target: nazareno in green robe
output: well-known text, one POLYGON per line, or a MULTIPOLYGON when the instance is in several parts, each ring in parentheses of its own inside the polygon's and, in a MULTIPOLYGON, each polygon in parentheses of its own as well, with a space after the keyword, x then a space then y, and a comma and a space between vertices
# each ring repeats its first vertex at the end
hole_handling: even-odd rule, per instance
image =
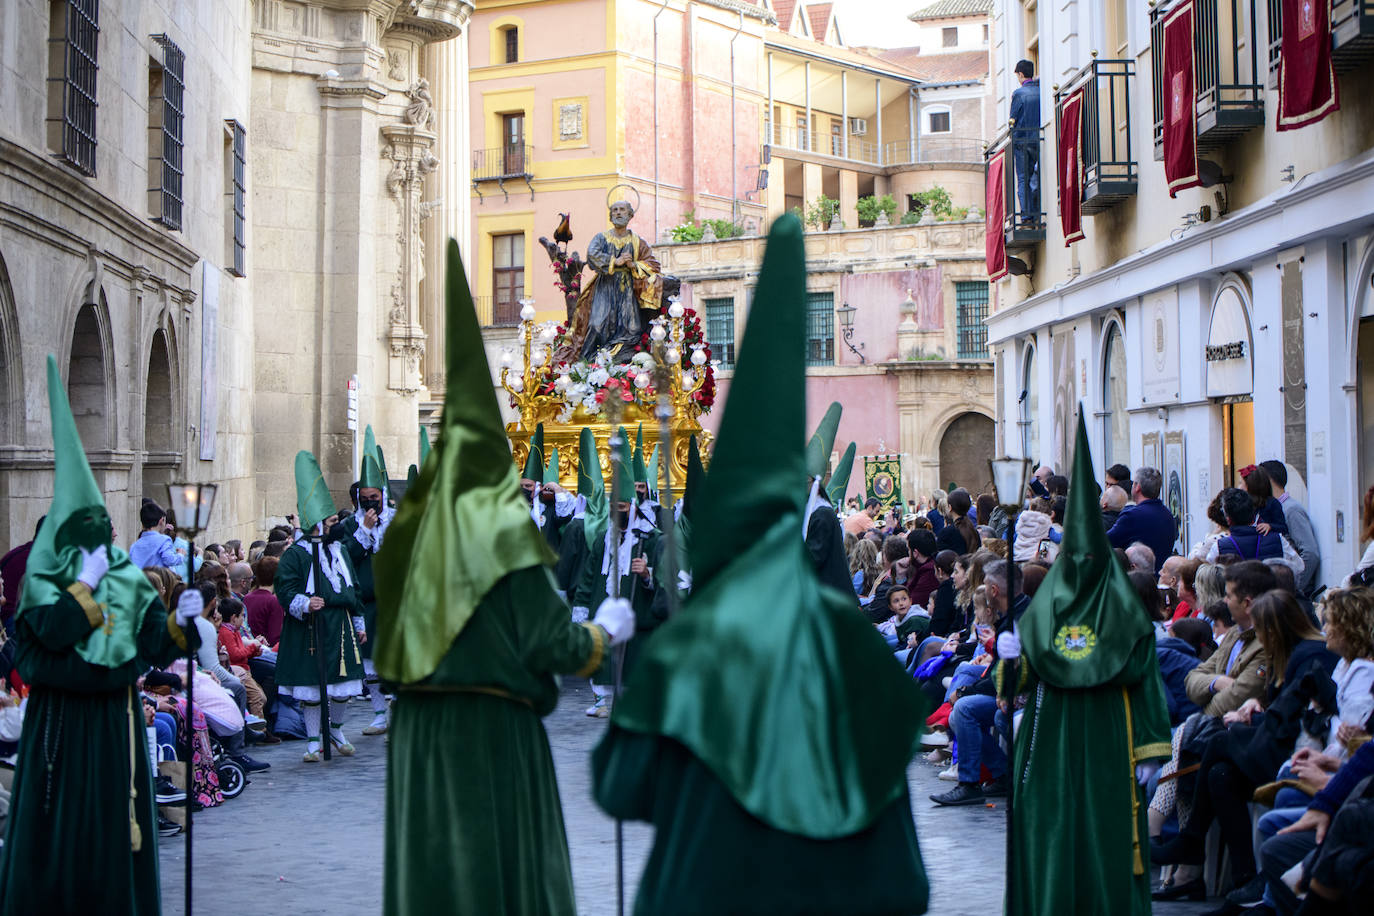
MULTIPOLYGON (((279 687, 317 687, 319 683, 318 665, 314 651, 319 627, 323 632, 323 652, 326 685, 333 685, 357 680, 360 694, 363 674, 361 647, 356 636, 353 618, 362 616, 363 610, 357 591, 358 575, 353 568, 346 549, 340 550, 352 584, 345 584, 336 592, 323 572, 316 576, 314 593, 325 599, 325 607, 299 619, 288 610, 296 596, 312 594, 306 590, 313 562, 312 545, 302 539, 282 553, 275 583, 276 595, 286 612, 284 616, 276 672, 276 681, 279 687)), ((328 545, 320 545, 321 555, 328 545)))
POLYGON ((388 749, 386 848, 384 906, 386 916, 427 916, 434 913, 528 916, 576 913, 562 810, 550 749, 541 718, 552 711, 558 699, 557 673, 586 677, 599 666, 608 646, 604 631, 594 623, 574 624, 547 569, 536 565, 507 574, 486 594, 433 673, 417 684, 397 685, 388 749))
POLYGON ((1007 869, 1007 916, 1079 913, 1149 916, 1152 907, 1146 801, 1136 778, 1136 764, 1170 756, 1170 726, 1152 630, 1137 641, 1118 675, 1096 687, 1060 689, 1039 678, 1024 660, 1027 702, 1015 742, 1011 851, 1007 869))
MULTIPOLYGON (((636 620, 636 638, 625 644, 623 681, 645 647, 649 635, 663 621, 654 609, 656 585, 651 576, 648 580, 629 571, 628 567, 621 571, 620 596, 630 601, 636 620)), ((585 558, 582 578, 570 600, 573 605, 587 608, 591 617, 608 595, 608 580, 611 574, 602 572, 607 540, 604 536, 591 544, 585 558)), ((631 555, 652 562, 658 554, 659 531, 632 533, 637 539, 631 555)), ((615 684, 615 657, 614 653, 606 653, 603 663, 591 678, 598 686, 615 684)))
POLYGON ((16 618, 17 667, 31 689, 19 746, 6 842, 0 854, 0 915, 21 916, 44 913, 156 914, 160 912, 156 818, 142 702, 134 686, 140 674, 150 666, 162 667, 199 644, 195 629, 184 633, 158 600, 145 607, 137 633, 137 656, 117 669, 86 663, 74 648, 102 619, 85 587, 77 585, 52 605, 28 608, 16 618), (140 850, 132 850, 130 785, 138 792, 131 807, 140 833, 140 850))
POLYGON ((363 527, 356 511, 341 523, 349 534, 344 543, 352 565, 357 574, 356 590, 362 609, 367 639, 359 648, 361 658, 370 659, 376 636, 376 607, 374 578, 372 568, 372 559, 376 553, 376 548, 366 546, 358 539, 358 531, 363 527))

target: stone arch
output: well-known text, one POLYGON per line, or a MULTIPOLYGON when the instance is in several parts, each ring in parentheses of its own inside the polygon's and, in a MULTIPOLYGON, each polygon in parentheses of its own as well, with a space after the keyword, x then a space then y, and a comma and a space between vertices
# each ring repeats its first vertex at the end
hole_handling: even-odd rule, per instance
POLYGON ((961 405, 950 410, 935 427, 940 431, 935 439, 935 449, 939 463, 939 484, 942 489, 952 481, 963 487, 976 497, 980 492, 990 492, 991 476, 987 461, 996 455, 995 426, 994 418, 984 409, 970 405, 961 405))
POLYGON ((1129 396, 1126 386, 1126 365, 1128 358, 1126 350, 1126 324, 1119 312, 1113 311, 1103 320, 1098 348, 1099 358, 1099 382, 1098 403, 1102 419, 1102 445, 1100 467, 1107 467, 1117 463, 1131 465, 1130 442, 1129 396), (1113 366, 1114 356, 1120 360, 1113 366))
POLYGON ((142 495, 161 501, 160 493, 173 476, 180 462, 180 441, 177 435, 177 391, 173 342, 166 329, 158 328, 152 335, 144 381, 142 495))
POLYGON ((20 422, 23 400, 23 384, 22 353, 19 342, 17 312, 10 278, 4 256, 0 253, 0 445, 18 444, 21 437, 20 422))
POLYGON ((108 305, 103 289, 92 288, 85 301, 78 307, 72 327, 67 372, 67 394, 83 445, 88 452, 112 448, 116 418, 114 390, 115 385, 108 305))
POLYGON ((1366 488, 1374 483, 1374 377, 1374 307, 1374 236, 1368 241, 1353 278, 1351 321, 1348 337, 1347 376, 1349 383, 1345 387, 1349 394, 1347 402, 1348 417, 1356 448, 1356 460, 1348 463, 1346 475, 1346 490, 1352 497, 1349 502, 1353 522, 1357 530, 1355 540, 1358 545, 1358 533, 1360 501, 1366 488))

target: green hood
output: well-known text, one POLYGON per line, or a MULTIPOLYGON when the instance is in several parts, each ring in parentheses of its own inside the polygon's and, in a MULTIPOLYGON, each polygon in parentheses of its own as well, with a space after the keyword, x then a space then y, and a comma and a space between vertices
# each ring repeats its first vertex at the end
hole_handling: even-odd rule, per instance
POLYGON ((545 441, 543 424, 539 423, 536 428, 535 434, 530 438, 527 457, 524 468, 520 478, 542 483, 544 470, 545 441))
POLYGON ((552 447, 548 449, 548 462, 542 471, 540 481, 545 484, 556 484, 560 482, 559 465, 559 453, 557 447, 552 447))
POLYGON ((823 477, 828 468, 842 412, 842 407, 839 402, 832 402, 806 447, 806 475, 813 478, 823 477))
POLYGON ((644 459, 643 436, 643 426, 642 422, 638 425, 633 452, 633 482, 636 484, 649 482, 648 469, 644 459))
POLYGON ((384 545, 373 560, 377 600, 377 635, 374 659, 379 675, 393 683, 414 684, 430 676, 490 589, 511 571, 555 563, 555 557, 531 519, 529 506, 523 498, 492 383, 479 324, 456 242, 449 240, 447 251, 445 315, 447 395, 438 439, 414 486, 406 492, 388 529, 384 545))
POLYGON ((417 463, 417 468, 423 466, 431 450, 431 445, 427 429, 421 425, 419 432, 419 460, 417 463))
POLYGON ((856 444, 851 442, 846 449, 836 467, 826 488, 831 504, 837 507, 842 507, 847 494, 848 486, 856 454, 856 444))
MULTIPOLYGON (((773 829, 814 839, 834 839, 860 832, 907 792, 906 771, 926 714, 924 698, 873 627, 853 606, 854 598, 821 585, 801 537, 804 490, 797 485, 805 471, 805 264, 800 221, 786 214, 773 223, 712 461, 692 522, 693 591, 682 611, 664 622, 641 651, 612 713, 611 726, 596 753, 598 780, 625 731, 678 741, 720 781, 738 804, 773 829), (760 443, 767 443, 769 473, 759 472, 760 443), (769 608, 768 626, 759 626, 760 607, 769 608)), ((617 786, 598 782, 594 792, 604 808, 617 786)))
POLYGON ((682 500, 682 517, 690 519, 700 498, 702 490, 705 484, 706 471, 702 462, 697 436, 693 434, 689 440, 688 458, 682 500))
POLYGON ((387 487, 387 482, 383 472, 383 467, 378 448, 372 428, 369 423, 365 430, 363 450, 359 483, 362 488, 374 488, 382 491, 385 498, 387 487))
POLYGON ((659 463, 660 447, 656 442, 653 449, 647 464, 646 480, 650 493, 658 493, 661 488, 659 463))
POLYGON ((92 594, 95 601, 106 614, 106 625, 98 626, 76 644, 76 652, 86 663, 116 669, 136 657, 138 628, 149 605, 158 597, 144 574, 112 540, 112 526, 102 495, 89 466, 55 360, 50 354, 47 361, 48 392, 54 452, 54 495, 47 514, 35 537, 28 561, 17 616, 29 609, 56 604, 81 571, 81 548, 92 550, 104 544, 111 566, 92 594))
POLYGON ((621 444, 619 451, 620 459, 620 473, 617 487, 614 477, 614 463, 612 467, 612 488, 616 491, 611 494, 611 502, 634 502, 636 495, 635 485, 638 480, 634 470, 634 463, 626 429, 622 425, 619 429, 619 437, 621 444))
POLYGON ((1112 680, 1125 666, 1139 640, 1153 639, 1153 627, 1128 577, 1115 556, 1102 524, 1088 438, 1081 408, 1061 548, 1057 557, 1018 624, 1024 655, 1039 677, 1057 688, 1074 689, 1094 687, 1112 680))
POLYGON ((578 475, 578 493, 585 501, 583 533, 589 548, 603 538, 608 524, 608 503, 594 434, 590 427, 583 427, 580 433, 578 475))
POLYGON ((318 462, 314 455, 306 450, 300 450, 296 456, 294 469, 297 494, 297 507, 302 530, 308 532, 326 518, 336 514, 329 490, 318 462))

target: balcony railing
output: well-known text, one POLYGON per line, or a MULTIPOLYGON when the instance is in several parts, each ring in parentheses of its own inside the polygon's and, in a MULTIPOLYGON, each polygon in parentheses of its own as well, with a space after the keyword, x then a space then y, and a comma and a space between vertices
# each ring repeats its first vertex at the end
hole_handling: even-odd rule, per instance
POLYGON ((494 148, 473 150, 471 176, 474 192, 482 199, 479 183, 494 180, 508 200, 509 194, 505 186, 506 181, 518 179, 524 181, 533 196, 531 167, 533 163, 532 146, 528 144, 513 144, 494 148))
MULTIPOLYGON (((1194 0, 1194 39, 1195 107, 1197 119, 1197 153, 1202 154, 1219 148, 1245 132, 1264 123, 1263 86, 1260 82, 1256 0, 1194 0)), ((1165 110, 1163 41, 1165 19, 1180 0, 1165 0, 1150 9, 1154 114, 1153 135, 1155 160, 1163 160, 1163 119, 1165 110)))
POLYGON ((479 322, 483 327, 518 327, 521 305, 517 298, 509 300, 488 295, 489 296, 474 296, 473 299, 479 322))
MULTIPOLYGON (((1000 152, 1006 152, 1003 168, 1003 193, 1004 207, 1003 230, 1007 251, 1017 251, 1028 249, 1045 240, 1046 230, 1043 191, 1040 187, 1039 208, 1028 202, 1024 204, 1018 194, 1018 174, 1014 146, 1010 127, 996 137, 986 150, 986 160, 989 161, 1000 152)), ((1034 142, 1029 144, 1037 156, 1033 168, 1043 174, 1044 160, 1043 128, 1034 128, 1034 142)))
MULTIPOLYGON (((1337 73, 1347 72, 1374 54, 1374 0, 1331 0, 1332 54, 1333 66, 1337 73)), ((1268 61, 1271 88, 1276 85, 1282 35, 1282 0, 1267 0, 1269 30, 1268 61)))
POLYGON ((975 164, 983 161, 983 144, 978 139, 937 135, 920 136, 914 142, 909 139, 891 141, 881 144, 850 136, 847 151, 841 135, 765 122, 765 135, 776 148, 806 152, 878 166, 896 166, 920 163, 941 163, 950 162, 975 164))
POLYGON ((1132 154, 1131 123, 1131 90, 1134 74, 1134 62, 1130 60, 1094 60, 1072 76, 1055 94, 1056 137, 1064 102, 1081 89, 1084 95, 1081 115, 1081 163, 1083 170, 1082 213, 1089 214, 1102 212, 1137 192, 1138 168, 1132 154))

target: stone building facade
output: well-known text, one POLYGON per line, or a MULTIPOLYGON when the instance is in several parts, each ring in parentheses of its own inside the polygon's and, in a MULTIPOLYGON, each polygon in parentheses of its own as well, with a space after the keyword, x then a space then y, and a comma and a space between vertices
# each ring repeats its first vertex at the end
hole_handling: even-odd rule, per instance
POLYGON ((414 458, 419 407, 431 397, 422 378, 436 324, 425 272, 435 275, 436 243, 425 249, 426 233, 465 224, 465 195, 443 194, 464 172, 435 167, 459 151, 444 149, 446 91, 420 82, 451 66, 471 4, 458 0, 284 2, 280 0, 21 0, 0 5, 0 364, 0 545, 26 541, 52 496, 52 459, 43 368, 48 353, 58 358, 87 451, 123 544, 135 537, 140 497, 166 498, 162 485, 176 477, 220 483, 212 535, 249 537, 293 506, 292 456, 300 447, 316 450, 340 499, 351 480, 352 448, 344 406, 349 378, 359 378, 361 422, 374 424, 396 471, 414 458))

